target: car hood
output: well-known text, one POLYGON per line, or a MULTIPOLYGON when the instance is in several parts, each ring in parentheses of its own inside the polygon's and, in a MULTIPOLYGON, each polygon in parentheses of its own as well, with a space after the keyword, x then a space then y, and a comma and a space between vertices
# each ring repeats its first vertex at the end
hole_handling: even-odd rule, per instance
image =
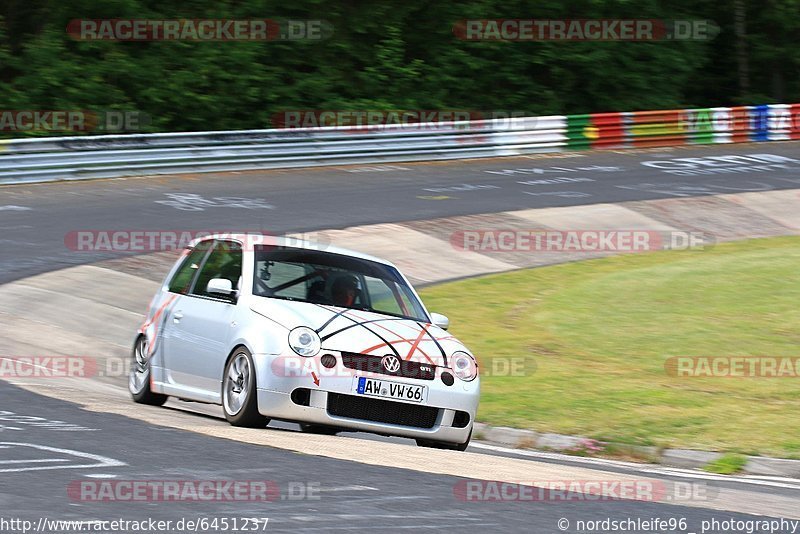
POLYGON ((258 297, 251 305, 252 310, 274 321, 289 330, 301 326, 311 327, 320 335, 323 350, 378 355, 395 354, 406 360, 443 366, 448 365, 450 356, 456 351, 470 352, 456 338, 440 328, 427 322, 408 319, 372 312, 310 303, 258 297))

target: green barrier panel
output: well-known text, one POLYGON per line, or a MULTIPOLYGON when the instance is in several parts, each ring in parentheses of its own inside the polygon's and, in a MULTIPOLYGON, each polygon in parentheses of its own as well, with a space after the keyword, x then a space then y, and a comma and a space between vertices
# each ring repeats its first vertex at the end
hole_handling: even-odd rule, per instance
POLYGON ((582 150, 589 149, 592 141, 596 136, 596 128, 591 125, 591 116, 587 114, 581 115, 567 115, 567 149, 582 150))
POLYGON ((714 143, 713 118, 712 109, 704 108, 705 109, 687 110, 686 114, 686 118, 682 121, 688 132, 687 138, 691 144, 709 144, 714 143))

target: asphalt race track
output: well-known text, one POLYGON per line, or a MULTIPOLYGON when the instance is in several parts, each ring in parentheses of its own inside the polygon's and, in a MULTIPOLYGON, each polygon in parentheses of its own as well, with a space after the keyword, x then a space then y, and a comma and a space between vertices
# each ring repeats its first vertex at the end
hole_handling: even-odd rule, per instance
MULTIPOLYGON (((232 432, 225 421, 190 407, 146 408, 119 400, 114 411, 90 410, 48 394, 40 395, 0 380, 0 515, 38 523, 43 518, 58 520, 191 520, 269 518, 267 529, 250 522, 253 531, 353 531, 604 532, 610 529, 591 522, 609 520, 667 521, 625 530, 636 532, 700 532, 704 521, 749 521, 785 518, 799 519, 800 480, 759 477, 721 477, 697 472, 505 450, 476 443, 465 453, 420 450, 409 440, 375 438, 354 434, 320 438, 312 453, 268 444, 267 431, 281 439, 301 436, 289 425, 254 434, 232 432), (495 463, 507 470, 524 464, 551 480, 654 480, 666 489, 658 498, 645 500, 565 498, 549 495, 544 498, 476 502, 463 499, 462 491, 472 471, 495 463), (270 488, 269 499, 219 501, 95 500, 75 488, 140 480, 181 481, 262 481, 270 488), (359 457, 359 447, 375 443, 385 458, 359 457), (399 467, 404 450, 410 456, 430 453, 412 466, 399 467), (689 487, 703 491, 676 500, 675 489, 689 487), (353 458, 332 451, 349 449, 353 458)), ((792 142, 559 155, 443 163, 405 164, 173 176, 0 187, 0 283, 113 256, 105 252, 75 252, 64 245, 67 234, 79 230, 191 230, 291 232, 524 209, 798 188, 800 181, 800 143, 792 142)), ((0 524, 0 532, 23 532, 17 526, 0 524)), ((171 530, 221 532, 223 528, 192 529, 171 530)), ((707 532, 739 532, 720 526, 707 532)))
MULTIPOLYGON (((26 418, 41 416, 74 426, 74 430, 32 426, 14 421, 1 421, 5 427, 0 436, 0 472, 3 478, 0 505, 6 514, 36 523, 42 518, 49 520, 158 520, 171 521, 222 518, 268 518, 268 532, 323 531, 449 530, 468 532, 504 531, 556 532, 559 519, 566 518, 571 522, 635 518, 685 519, 690 531, 715 518, 747 521, 755 516, 669 504, 625 500, 554 502, 472 502, 456 498, 460 478, 304 455, 145 424, 117 415, 91 413, 65 402, 37 396, 0 381, 0 393, 4 410, 26 418), (266 500, 221 502, 183 501, 150 502, 97 500, 104 494, 98 485, 81 490, 79 484, 118 483, 143 480, 173 481, 196 480, 229 480, 264 481, 269 487, 266 500), (103 459, 73 458, 74 453, 90 454, 103 459), (30 450, 38 445, 51 448, 47 450, 30 450)), ((796 499, 800 494, 800 488, 790 491, 767 488, 762 491, 796 499)), ((708 498, 715 498, 716 490, 707 487, 708 498)))
POLYGON ((797 188, 800 183, 800 145, 796 142, 655 149, 626 152, 600 152, 456 162, 339 167, 239 173, 187 175, 0 187, 0 283, 68 266, 108 258, 111 254, 69 251, 64 242, 69 231, 92 230, 241 230, 279 233, 472 214, 524 209, 797 188))

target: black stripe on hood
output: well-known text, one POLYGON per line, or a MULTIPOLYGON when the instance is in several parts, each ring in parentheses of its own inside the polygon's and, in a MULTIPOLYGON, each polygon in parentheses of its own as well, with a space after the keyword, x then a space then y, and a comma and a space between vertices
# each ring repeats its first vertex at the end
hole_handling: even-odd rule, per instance
MULTIPOLYGON (((367 323, 375 322, 383 319, 364 321, 360 322, 345 314, 347 310, 343 310, 339 312, 324 325, 319 329, 321 330, 337 317, 340 316, 353 322, 353 325, 327 335, 320 339, 322 341, 326 340, 342 331, 358 326, 362 327, 378 338, 389 347, 389 348, 398 358, 403 359, 392 343, 391 343, 378 333, 366 326, 367 323)), ((327 310, 332 311, 318 304, 317 305, 327 310)))
POLYGON ((444 367, 448 366, 447 356, 445 351, 438 341, 427 329, 423 324, 417 323, 420 328, 426 333, 439 349, 444 363, 444 367))

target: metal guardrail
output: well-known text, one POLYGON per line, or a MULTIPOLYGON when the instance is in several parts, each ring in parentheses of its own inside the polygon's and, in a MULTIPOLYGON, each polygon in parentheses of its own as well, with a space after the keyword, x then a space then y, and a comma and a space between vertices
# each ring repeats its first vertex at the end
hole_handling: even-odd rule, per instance
POLYGON ((89 136, 0 140, 0 184, 148 175, 352 164, 477 158, 596 148, 616 148, 671 145, 691 143, 716 143, 800 138, 800 109, 800 105, 762 106, 518 118, 462 122, 396 125, 376 127, 347 127, 89 136))
POLYGON ((541 117, 533 119, 510 119, 506 121, 487 121, 406 125, 377 129, 335 128, 266 130, 71 137, 0 141, 0 184, 159 174, 298 167, 339 164, 435 160, 496 156, 502 153, 556 150, 565 143, 564 120, 541 117))

